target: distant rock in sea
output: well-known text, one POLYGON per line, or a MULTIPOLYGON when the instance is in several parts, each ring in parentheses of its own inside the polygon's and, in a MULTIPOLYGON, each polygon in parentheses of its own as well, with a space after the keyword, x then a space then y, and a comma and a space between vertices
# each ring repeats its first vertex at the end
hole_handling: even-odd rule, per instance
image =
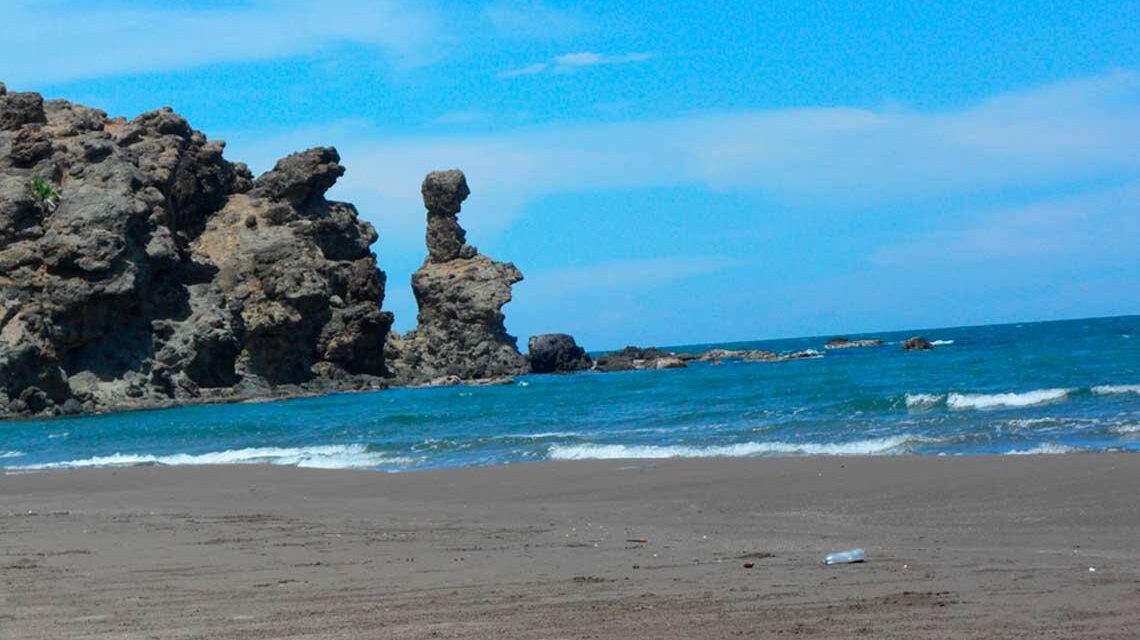
POLYGON ((851 340, 845 337, 840 337, 826 341, 825 349, 836 349, 859 348, 880 346, 884 344, 883 340, 877 338, 867 339, 851 340))
POLYGON ((545 334, 531 337, 528 342, 528 356, 532 373, 563 373, 590 369, 593 365, 593 361, 583 348, 578 345, 572 336, 565 334, 545 334))
POLYGON ((513 264, 493 261, 466 243, 466 234, 456 219, 462 203, 470 193, 464 174, 458 170, 429 172, 422 184, 422 194, 427 213, 426 242, 429 256, 412 277, 412 286, 419 309, 417 327, 403 336, 390 335, 388 359, 399 383, 419 383, 447 376, 456 376, 463 380, 495 378, 526 373, 530 367, 526 358, 517 350, 517 339, 507 333, 501 308, 512 299, 511 286, 524 278, 513 264))
POLYGON ((903 348, 908 351, 923 350, 930 350, 934 348, 934 346, 930 341, 923 337, 919 336, 915 336, 904 341, 903 348))
POLYGON ((719 364, 723 361, 758 362, 783 362, 793 360, 820 358, 822 354, 813 350, 807 350, 782 354, 763 350, 740 350, 714 349, 697 353, 676 353, 653 348, 642 348, 629 346, 620 351, 599 355, 595 363, 594 370, 608 372, 647 369, 681 368, 694 361, 719 364))
POLYGON ((654 348, 641 348, 627 345, 623 350, 599 355, 595 362, 594 367, 596 371, 608 372, 623 371, 638 369, 679 368, 686 366, 684 361, 679 358, 673 353, 654 348), (665 361, 669 366, 657 366, 660 361, 665 361))
POLYGON ((70 102, 0 89, 0 415, 88 411, 386 386, 383 347, 393 316, 381 310, 386 281, 370 248, 378 235, 350 204, 326 200, 325 193, 344 172, 335 148, 318 148, 285 157, 256 180, 244 164, 223 159, 223 142, 210 140, 169 108, 148 112, 130 121, 70 102))

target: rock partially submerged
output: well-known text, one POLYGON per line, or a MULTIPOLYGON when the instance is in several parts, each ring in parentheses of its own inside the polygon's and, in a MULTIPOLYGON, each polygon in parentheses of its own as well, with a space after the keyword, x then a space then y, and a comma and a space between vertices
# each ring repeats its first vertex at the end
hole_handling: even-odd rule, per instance
POLYGON ((839 337, 827 341, 825 348, 830 350, 835 349, 862 348, 880 346, 884 344, 883 340, 877 338, 867 339, 851 340, 845 337, 839 337))
POLYGON ((620 351, 599 355, 594 364, 594 370, 604 372, 624 371, 638 369, 649 369, 682 368, 686 366, 685 362, 674 353, 654 348, 643 348, 628 346, 620 351))
POLYGON ((782 354, 763 350, 738 350, 714 349, 697 353, 676 353, 653 348, 642 348, 630 346, 620 351, 599 355, 595 363, 595 370, 604 372, 649 369, 681 368, 694 361, 719 364, 723 361, 762 362, 778 362, 823 357, 820 353, 810 350, 782 354))
POLYGON ((523 279, 522 273, 511 263, 495 262, 466 243, 466 234, 456 219, 462 203, 470 193, 464 174, 458 170, 429 172, 423 183, 422 192, 427 214, 426 242, 429 253, 422 266, 412 275, 412 286, 419 309, 417 327, 404 336, 389 337, 389 361, 398 381, 407 384, 416 384, 447 376, 456 376, 462 380, 503 377, 529 372, 528 360, 517 350, 517 339, 507 333, 501 308, 512 299, 511 286, 523 279))
POLYGON ((782 354, 764 350, 738 350, 713 349, 695 354, 680 354, 680 357, 690 361, 703 361, 718 364, 723 361, 768 362, 779 362, 793 360, 823 357, 820 353, 813 350, 807 350, 782 354))
POLYGON ((903 348, 908 351, 923 350, 930 350, 934 348, 934 346, 930 341, 923 337, 919 336, 914 336, 904 341, 903 348))
POLYGON ((529 338, 528 344, 528 356, 532 373, 540 374, 545 373, 564 373, 590 369, 593 365, 593 361, 583 348, 577 345, 573 337, 567 334, 543 334, 529 338))
POLYGON ((319 148, 286 157, 256 181, 245 166, 222 158, 224 143, 210 140, 169 109, 148 112, 130 121, 61 100, 44 101, 38 94, 0 92, 0 415, 94 411, 385 386, 383 344, 393 318, 380 310, 386 283, 370 247, 377 235, 350 204, 328 201, 323 195, 344 172, 335 149, 319 148))

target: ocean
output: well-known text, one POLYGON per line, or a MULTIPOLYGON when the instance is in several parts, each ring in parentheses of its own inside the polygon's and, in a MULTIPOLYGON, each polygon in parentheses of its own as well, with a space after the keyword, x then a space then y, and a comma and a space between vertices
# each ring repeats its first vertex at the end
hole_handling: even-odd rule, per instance
POLYGON ((262 403, 197 406, 99 416, 0 423, 0 466, 9 472, 116 465, 269 464, 406 472, 436 468, 510 464, 546 460, 743 456, 1067 454, 1102 451, 1140 451, 1140 316, 925 330, 920 333, 937 345, 931 352, 905 352, 900 343, 914 331, 849 336, 883 338, 884 346, 838 350, 823 349, 829 336, 673 347, 675 351, 698 352, 714 347, 789 352, 814 349, 823 357, 783 362, 692 362, 687 369, 519 377, 505 386, 402 389, 262 403))

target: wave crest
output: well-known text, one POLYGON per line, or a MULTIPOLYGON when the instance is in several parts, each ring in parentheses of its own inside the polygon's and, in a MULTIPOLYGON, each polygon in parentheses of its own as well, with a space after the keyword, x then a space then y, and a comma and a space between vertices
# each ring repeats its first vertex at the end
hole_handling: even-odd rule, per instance
POLYGON ((1074 390, 1062 388, 1036 390, 1020 393, 978 394, 951 393, 947 395, 946 402, 948 407, 953 410, 986 409, 1005 407, 1024 407, 1060 401, 1065 399, 1074 390))
POLYGON ((905 403, 908 408, 928 408, 939 404, 945 400, 946 394, 926 394, 922 393, 916 394, 911 394, 907 393, 905 397, 905 403))
POLYGON ((909 435, 841 443, 750 442, 728 445, 702 447, 681 445, 604 445, 598 444, 554 445, 550 448, 549 457, 555 460, 697 458, 708 457, 743 457, 769 455, 875 455, 901 453, 905 451, 906 445, 917 440, 909 435))
POLYGON ((1101 385, 1092 387, 1091 390, 1094 394, 1103 395, 1130 394, 1140 394, 1140 384, 1133 384, 1131 385, 1101 385))
POLYGON ((389 457, 377 452, 369 451, 366 445, 354 444, 350 445, 331 445, 296 448, 280 448, 276 447, 250 448, 193 454, 174 454, 161 456, 150 454, 115 454, 75 460, 8 467, 13 470, 34 470, 67 469, 94 467, 155 465, 165 466, 245 464, 269 464, 323 469, 372 468, 387 466, 404 466, 415 462, 412 458, 389 457))
POLYGON ((1064 445, 1053 443, 1044 443, 1035 447, 1027 449, 1009 451, 1006 455, 1057 455, 1077 452, 1081 450, 1076 448, 1064 445))

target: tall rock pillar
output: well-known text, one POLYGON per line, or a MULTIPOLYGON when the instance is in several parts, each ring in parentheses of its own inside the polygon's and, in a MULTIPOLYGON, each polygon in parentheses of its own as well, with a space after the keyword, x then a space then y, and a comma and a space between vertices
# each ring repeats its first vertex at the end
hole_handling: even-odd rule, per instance
POLYGON ((458 170, 429 172, 421 186, 427 214, 426 242, 428 254, 422 266, 412 275, 412 287, 419 308, 417 328, 402 338, 390 342, 393 361, 391 367, 396 374, 410 382, 425 381, 444 376, 456 376, 465 380, 522 374, 529 370, 527 359, 517 350, 517 339, 506 332, 502 307, 512 299, 511 286, 524 278, 513 264, 494 261, 466 243, 466 234, 457 219, 462 203, 470 193, 464 174, 458 170))

